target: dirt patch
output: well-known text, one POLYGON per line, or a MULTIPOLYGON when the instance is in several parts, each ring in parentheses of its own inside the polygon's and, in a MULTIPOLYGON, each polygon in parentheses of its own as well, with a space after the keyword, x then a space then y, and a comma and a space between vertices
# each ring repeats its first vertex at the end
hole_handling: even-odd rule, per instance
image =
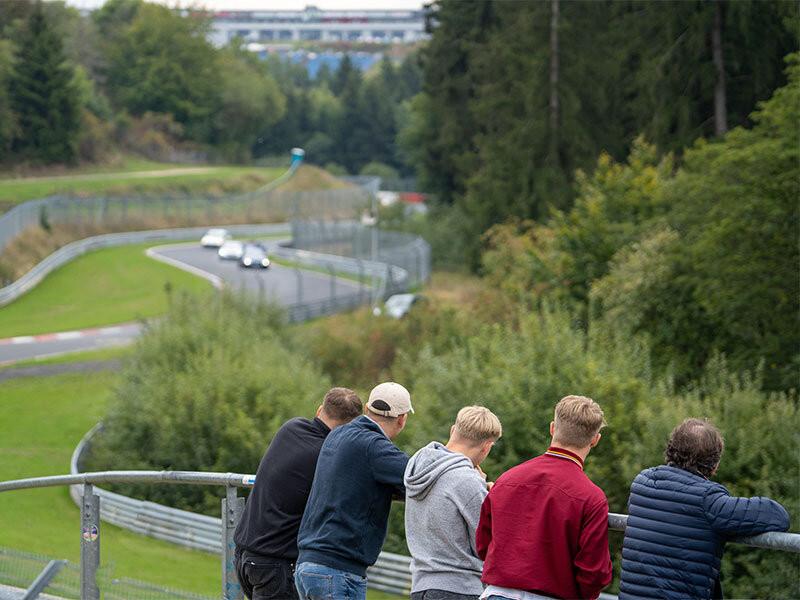
POLYGON ((302 165, 290 180, 276 189, 282 191, 308 191, 326 189, 340 189, 354 187, 354 186, 337 178, 321 168, 310 165, 302 165))

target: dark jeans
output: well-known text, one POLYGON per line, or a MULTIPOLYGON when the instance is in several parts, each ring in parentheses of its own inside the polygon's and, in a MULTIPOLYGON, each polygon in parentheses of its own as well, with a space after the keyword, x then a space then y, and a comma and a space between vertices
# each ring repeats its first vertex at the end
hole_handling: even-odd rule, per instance
POLYGON ((245 550, 235 555, 235 565, 238 578, 246 597, 252 600, 297 600, 298 597, 294 583, 294 564, 290 561, 272 558, 252 553, 245 550))
POLYGON ((430 589, 419 592, 413 592, 411 595, 411 600, 479 600, 479 595, 462 594, 443 590, 430 589))

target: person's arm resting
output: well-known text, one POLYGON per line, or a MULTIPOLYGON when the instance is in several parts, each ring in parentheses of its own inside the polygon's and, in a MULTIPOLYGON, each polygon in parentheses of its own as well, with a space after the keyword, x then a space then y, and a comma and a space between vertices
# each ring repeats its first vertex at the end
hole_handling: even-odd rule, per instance
POLYGON ((396 494, 404 496, 405 492, 403 476, 409 459, 408 455, 386 439, 378 439, 371 444, 368 450, 368 455, 374 478, 377 482, 394 487, 396 494))
POLYGON ((756 535, 762 533, 774 531, 785 531, 789 529, 790 521, 788 513, 784 507, 774 500, 764 497, 732 497, 722 485, 712 487, 704 496, 704 508, 708 520, 713 530, 720 534, 733 537, 756 535))
POLYGON ((575 578, 580 590, 582 598, 597 598, 599 594, 612 580, 612 567, 608 543, 608 504, 604 497, 603 500, 595 503, 587 508, 583 516, 582 527, 579 538, 579 547, 574 562, 575 578))

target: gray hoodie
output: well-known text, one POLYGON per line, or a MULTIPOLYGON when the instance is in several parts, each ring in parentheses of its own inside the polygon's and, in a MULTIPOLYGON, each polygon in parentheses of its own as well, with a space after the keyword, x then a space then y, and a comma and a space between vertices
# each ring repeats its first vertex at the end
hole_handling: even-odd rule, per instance
POLYGON ((406 491, 405 516, 406 539, 412 556, 412 592, 435 589, 466 594, 480 595, 484 589, 480 580, 483 563, 477 556, 475 545, 475 533, 482 503, 488 493, 485 482, 466 456, 449 450, 439 442, 432 442, 420 450, 410 459, 405 472, 404 480, 406 491))

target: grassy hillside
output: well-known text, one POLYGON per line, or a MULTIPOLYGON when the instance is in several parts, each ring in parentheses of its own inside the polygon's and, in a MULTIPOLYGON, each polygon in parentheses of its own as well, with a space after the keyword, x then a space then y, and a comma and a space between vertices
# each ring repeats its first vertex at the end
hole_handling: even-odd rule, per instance
POLYGON ((0 209, 6 210, 15 204, 60 193, 70 193, 83 196, 98 195, 199 193, 220 195, 230 193, 254 190, 279 176, 286 169, 243 166, 215 166, 134 162, 131 168, 112 172, 102 169, 91 172, 84 171, 61 173, 51 176, 26 177, 22 178, 10 177, 0 179, 0 209))
POLYGON ((145 251, 151 243, 104 249, 87 254, 64 266, 48 276, 35 288, 11 304, 0 308, 0 338, 77 329, 124 322, 160 315, 166 310, 168 297, 165 291, 167 284, 173 291, 182 290, 201 292, 211 289, 210 283, 204 279, 147 257, 145 251))

